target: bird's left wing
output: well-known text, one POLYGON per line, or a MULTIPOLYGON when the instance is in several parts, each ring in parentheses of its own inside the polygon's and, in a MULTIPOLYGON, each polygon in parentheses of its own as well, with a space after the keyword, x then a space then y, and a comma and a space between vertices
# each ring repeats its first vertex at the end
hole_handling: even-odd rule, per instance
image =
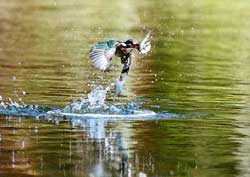
POLYGON ((115 55, 116 49, 116 48, 119 44, 119 42, 114 40, 109 40, 107 41, 98 43, 93 46, 90 52, 90 58, 94 67, 102 71, 104 71, 108 70, 113 56, 115 55))

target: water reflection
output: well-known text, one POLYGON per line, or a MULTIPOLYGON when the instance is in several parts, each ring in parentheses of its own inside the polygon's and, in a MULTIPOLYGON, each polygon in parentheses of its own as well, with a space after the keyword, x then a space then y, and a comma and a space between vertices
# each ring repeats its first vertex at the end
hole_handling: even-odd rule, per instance
POLYGON ((77 121, 73 120, 73 124, 83 127, 85 134, 86 138, 93 142, 97 143, 99 151, 97 158, 98 159, 98 163, 94 165, 94 166, 88 175, 97 177, 106 176, 110 176, 105 166, 109 166, 109 162, 113 168, 117 170, 116 176, 127 176, 131 176, 132 166, 129 162, 129 153, 128 144, 129 140, 128 138, 129 128, 125 126, 120 123, 119 128, 115 126, 110 129, 106 133, 107 120, 99 119, 88 119, 83 121, 79 120, 77 121), (122 127, 123 131, 116 130, 121 129, 122 127))
POLYGON ((0 160, 0 167, 2 174, 12 174, 13 176, 26 175, 36 176, 41 175, 49 176, 53 174, 65 176, 86 176, 86 174, 91 177, 114 176, 132 176, 136 174, 144 174, 137 171, 135 167, 129 161, 130 142, 131 132, 129 124, 117 123, 110 128, 106 121, 97 119, 83 120, 77 120, 72 122, 64 121, 53 124, 51 119, 48 123, 44 120, 36 120, 29 118, 22 118, 6 117, 6 119, 0 118, 1 123, 0 160))
POLYGON ((204 126, 204 120, 196 119, 191 120, 179 119, 173 119, 162 121, 115 122, 111 123, 103 120, 94 119, 88 120, 51 120, 28 118, 6 117, 1 117, 0 122, 0 132, 1 136, 0 147, 0 170, 2 175, 21 176, 86 176, 152 176, 157 173, 159 176, 189 175, 198 176, 205 173, 210 175, 231 174, 237 173, 233 167, 238 163, 229 153, 236 152, 236 143, 230 139, 234 136, 230 130, 229 124, 215 120, 210 120, 210 123, 204 126), (212 157, 215 157, 220 157, 214 162, 212 157), (218 124, 225 125, 222 130, 218 124), (219 171, 218 168, 223 170, 223 174, 219 171))

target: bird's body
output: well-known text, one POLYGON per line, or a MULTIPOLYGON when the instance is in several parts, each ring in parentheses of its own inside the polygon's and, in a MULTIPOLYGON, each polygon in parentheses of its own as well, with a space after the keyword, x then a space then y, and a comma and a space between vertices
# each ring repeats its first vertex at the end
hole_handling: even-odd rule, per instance
POLYGON ((149 32, 146 37, 141 42, 141 43, 134 42, 134 41, 130 39, 124 42, 116 40, 108 40, 103 42, 99 42, 93 46, 90 52, 90 57, 95 68, 96 68, 102 71, 108 71, 112 60, 115 55, 121 59, 121 64, 123 65, 121 74, 116 84, 116 95, 120 94, 123 88, 124 82, 127 75, 128 74, 131 63, 131 53, 133 49, 137 49, 139 52, 144 54, 148 52, 150 50, 151 46, 149 40, 150 36, 149 32))

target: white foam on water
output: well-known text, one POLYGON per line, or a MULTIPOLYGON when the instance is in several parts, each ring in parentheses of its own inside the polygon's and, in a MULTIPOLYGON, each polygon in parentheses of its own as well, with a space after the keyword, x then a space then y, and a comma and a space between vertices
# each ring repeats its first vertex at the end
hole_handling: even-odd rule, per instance
POLYGON ((92 113, 80 114, 72 113, 68 113, 58 112, 50 111, 48 112, 50 115, 59 116, 82 118, 120 118, 131 119, 135 118, 138 119, 148 117, 156 116, 157 114, 155 112, 151 111, 138 111, 134 114, 104 114, 92 113))

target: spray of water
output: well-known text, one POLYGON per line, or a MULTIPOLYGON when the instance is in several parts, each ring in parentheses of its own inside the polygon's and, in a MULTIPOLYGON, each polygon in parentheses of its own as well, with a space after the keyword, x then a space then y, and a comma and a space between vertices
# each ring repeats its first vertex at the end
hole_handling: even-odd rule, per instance
POLYGON ((90 109, 91 108, 97 108, 105 105, 106 94, 107 94, 108 89, 103 89, 103 87, 102 86, 99 86, 95 87, 88 95, 88 100, 90 109))
POLYGON ((93 113, 99 114, 103 114, 108 115, 106 114, 115 115, 122 114, 126 115, 131 114, 135 114, 137 110, 138 112, 140 107, 133 102, 130 102, 125 104, 117 103, 109 103, 105 102, 106 97, 108 92, 111 89, 108 87, 104 89, 101 85, 93 87, 92 91, 89 93, 87 98, 82 97, 78 100, 73 101, 73 102, 68 105, 63 109, 62 110, 63 113, 70 113, 83 114, 90 113, 95 114, 93 113))
POLYGON ((120 103, 114 101, 110 103, 105 101, 106 98, 110 89, 109 87, 105 88, 99 85, 92 88, 92 91, 85 97, 81 97, 80 99, 73 101, 69 104, 63 108, 48 107, 35 105, 29 105, 22 102, 18 103, 9 98, 5 103, 0 95, 0 114, 5 115, 28 116, 37 117, 35 118, 44 117, 50 119, 56 117, 63 117, 67 117, 71 119, 72 117, 76 120, 88 117, 102 118, 110 119, 115 118, 119 118, 131 120, 132 119, 155 119, 175 117, 183 117, 183 115, 179 115, 167 113, 156 113, 152 111, 147 110, 143 110, 136 101, 132 101, 125 103, 120 103))

